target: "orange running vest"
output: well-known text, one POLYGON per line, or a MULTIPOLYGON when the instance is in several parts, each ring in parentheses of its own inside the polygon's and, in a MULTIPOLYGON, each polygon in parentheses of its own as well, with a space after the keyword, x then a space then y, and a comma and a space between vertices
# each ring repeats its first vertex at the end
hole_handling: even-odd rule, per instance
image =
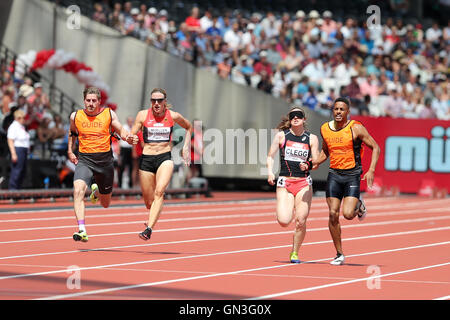
POLYGON ((321 135, 328 148, 331 169, 344 170, 354 169, 361 166, 361 147, 362 141, 358 139, 353 141, 352 127, 356 124, 362 125, 359 121, 351 120, 345 127, 339 130, 334 130, 330 128, 330 124, 333 121, 324 123, 321 127, 321 135))
POLYGON ((99 114, 92 116, 87 115, 84 110, 77 110, 75 117, 75 125, 78 132, 79 152, 84 153, 96 153, 107 152, 111 150, 111 114, 109 108, 104 108, 99 114))

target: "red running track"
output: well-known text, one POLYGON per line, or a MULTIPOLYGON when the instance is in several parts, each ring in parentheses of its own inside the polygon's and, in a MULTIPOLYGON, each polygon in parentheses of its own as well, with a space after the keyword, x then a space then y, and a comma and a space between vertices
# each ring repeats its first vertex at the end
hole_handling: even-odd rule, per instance
POLYGON ((150 241, 144 242, 137 235, 143 230, 147 212, 141 201, 113 201, 113 206, 107 209, 88 205, 86 219, 89 243, 74 242, 71 237, 76 228, 73 210, 70 202, 0 205, 0 299, 88 299, 211 300, 269 299, 292 300, 328 300, 335 299, 378 300, 415 300, 450 299, 450 199, 435 200, 408 196, 396 198, 366 198, 368 214, 364 221, 341 219, 345 265, 333 266, 328 263, 336 255, 328 229, 328 214, 324 197, 314 197, 307 225, 307 232, 300 254, 301 264, 290 264, 288 259, 292 243, 293 223, 286 229, 276 223, 274 193, 213 193, 214 197, 167 201, 150 241))

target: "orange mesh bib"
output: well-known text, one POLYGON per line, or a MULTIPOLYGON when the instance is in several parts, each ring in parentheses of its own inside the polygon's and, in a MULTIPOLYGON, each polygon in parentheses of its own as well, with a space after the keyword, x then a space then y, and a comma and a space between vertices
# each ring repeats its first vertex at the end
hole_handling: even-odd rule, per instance
POLYGON ((104 108, 99 114, 92 116, 87 115, 84 110, 78 110, 75 116, 75 125, 78 131, 79 151, 83 153, 93 153, 106 152, 111 149, 111 133, 110 129, 111 125, 111 116, 109 108, 104 108))
POLYGON ((356 124, 361 124, 359 121, 351 120, 345 127, 339 130, 334 130, 330 128, 330 122, 324 123, 321 127, 321 135, 328 148, 330 161, 330 168, 342 170, 352 169, 361 164, 361 143, 359 140, 356 144, 353 140, 352 127, 356 124))

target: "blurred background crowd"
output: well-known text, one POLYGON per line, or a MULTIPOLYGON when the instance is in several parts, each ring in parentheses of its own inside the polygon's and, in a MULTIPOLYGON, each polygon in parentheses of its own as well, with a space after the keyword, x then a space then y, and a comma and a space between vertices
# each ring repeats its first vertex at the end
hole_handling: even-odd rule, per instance
POLYGON ((220 77, 261 90, 292 103, 301 104, 328 116, 331 101, 338 96, 348 96, 353 104, 352 113, 373 116, 450 119, 448 83, 450 44, 450 19, 444 24, 438 20, 427 20, 427 25, 409 18, 410 1, 384 1, 390 4, 382 10, 383 17, 377 25, 368 25, 368 15, 361 14, 359 18, 341 15, 337 18, 331 10, 299 10, 291 12, 253 12, 242 10, 221 10, 193 5, 188 15, 177 23, 163 7, 150 7, 144 2, 120 2, 104 1, 95 4, 92 19, 108 25, 126 35, 135 37, 153 46, 191 62, 197 67, 209 69, 220 77))
MULTIPOLYGON (((225 81, 232 81, 253 90, 260 90, 293 104, 302 105, 329 117, 331 103, 338 95, 351 99, 351 113, 357 115, 450 120, 449 80, 450 26, 448 1, 439 1, 441 14, 421 20, 411 18, 411 0, 369 1, 380 6, 381 20, 370 20, 365 11, 357 15, 322 6, 323 10, 310 6, 260 10, 213 8, 206 3, 185 5, 184 15, 171 16, 168 3, 159 4, 152 1, 121 1, 103 0, 91 5, 87 15, 94 20, 115 29, 123 35, 133 37, 216 74, 225 81)), ((16 110, 22 110, 24 115, 22 124, 29 134, 30 148, 29 157, 39 159, 64 159, 67 146, 68 120, 53 110, 48 96, 40 83, 26 76, 22 79, 15 79, 9 65, 3 59, 0 63, 0 126, 1 148, 7 150, 6 138, 16 110)), ((116 144, 116 158, 120 159, 121 146, 116 144)), ((132 186, 135 177, 130 177, 128 185, 132 186)), ((120 185, 122 181, 123 168, 119 173, 120 185)))

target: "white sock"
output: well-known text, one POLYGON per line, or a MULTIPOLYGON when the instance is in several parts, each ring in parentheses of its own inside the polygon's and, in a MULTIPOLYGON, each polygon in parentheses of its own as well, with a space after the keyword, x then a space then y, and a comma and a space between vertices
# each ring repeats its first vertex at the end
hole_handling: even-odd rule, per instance
POLYGON ((86 229, 85 225, 84 220, 79 220, 78 223, 79 231, 86 231, 86 229))

